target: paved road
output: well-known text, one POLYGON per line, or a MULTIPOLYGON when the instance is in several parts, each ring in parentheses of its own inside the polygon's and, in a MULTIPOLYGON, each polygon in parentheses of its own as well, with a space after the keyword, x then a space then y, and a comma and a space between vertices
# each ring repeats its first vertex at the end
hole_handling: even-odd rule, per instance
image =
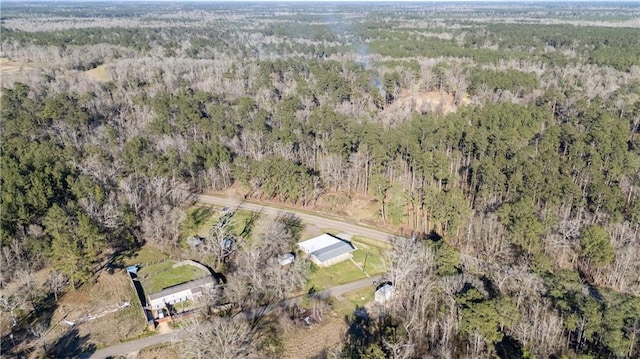
MULTIPOLYGON (((283 209, 245 202, 223 197, 206 195, 199 195, 197 198, 199 202, 253 211, 275 216, 283 212, 293 212, 304 222, 324 228, 330 228, 350 234, 362 236, 387 243, 392 235, 385 232, 345 222, 338 219, 331 219, 287 209, 283 209)), ((157 335, 116 345, 99 350, 87 358, 98 359, 135 353, 144 348, 172 341, 179 341, 184 334, 184 330, 177 330, 170 333, 157 335)), ((320 297, 340 296, 347 293, 373 285, 382 280, 382 274, 365 279, 329 288, 317 293, 320 297)), ((245 318, 250 318, 259 315, 264 315, 276 309, 292 305, 298 302, 300 298, 293 298, 284 302, 250 313, 245 313, 245 318)))
POLYGON ((131 341, 105 348, 97 351, 87 358, 93 359, 115 357, 137 352, 144 348, 169 342, 180 339, 184 334, 184 330, 177 330, 172 332, 153 336, 141 339, 131 341))
POLYGON ((368 238, 384 242, 388 242, 393 235, 386 232, 354 224, 345 222, 345 219, 337 218, 328 218, 321 216, 297 211, 293 209, 278 208, 247 202, 243 202, 236 199, 218 196, 206 195, 197 195, 197 201, 204 203, 233 208, 243 209, 275 216, 283 212, 291 212, 296 214, 303 222, 315 225, 321 228, 328 228, 354 235, 359 235, 368 238))

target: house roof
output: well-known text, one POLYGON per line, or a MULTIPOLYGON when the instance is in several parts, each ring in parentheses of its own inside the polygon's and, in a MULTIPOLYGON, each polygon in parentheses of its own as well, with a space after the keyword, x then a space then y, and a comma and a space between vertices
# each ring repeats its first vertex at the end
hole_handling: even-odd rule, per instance
POLYGON ((314 252, 330 246, 337 243, 347 242, 346 241, 336 236, 326 233, 321 235, 302 242, 298 244, 301 249, 307 253, 312 253, 314 252))
POLYGON ((190 289, 193 293, 197 293, 201 291, 203 287, 212 284, 216 283, 214 277, 209 275, 201 278, 162 289, 161 291, 155 293, 149 294, 149 300, 152 301, 158 299, 177 293, 190 289))
POLYGON ((350 242, 341 240, 340 241, 332 244, 328 246, 317 250, 311 253, 311 255, 315 256, 320 262, 324 262, 344 254, 349 253, 355 250, 355 248, 350 242))

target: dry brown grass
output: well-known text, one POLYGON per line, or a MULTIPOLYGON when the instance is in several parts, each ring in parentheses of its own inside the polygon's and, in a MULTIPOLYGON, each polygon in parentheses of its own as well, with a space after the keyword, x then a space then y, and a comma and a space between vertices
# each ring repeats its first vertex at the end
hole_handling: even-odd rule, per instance
POLYGON ((110 76, 107 72, 106 69, 106 65, 101 65, 93 69, 85 71, 84 73, 87 78, 94 81, 101 82, 107 82, 112 80, 110 76))
POLYGON ((94 344, 99 348, 119 343, 120 340, 139 336, 147 325, 134 291, 130 284, 129 279, 125 271, 121 270, 110 274, 106 271, 100 272, 94 284, 88 284, 77 290, 69 292, 60 299, 58 308, 53 315, 53 323, 60 323, 48 334, 47 339, 52 342, 64 334, 70 327, 60 321, 64 319, 71 321, 77 321, 92 314, 97 314, 120 305, 127 301, 131 303, 129 307, 93 320, 77 324, 74 328, 77 328, 80 336, 89 336, 89 342, 94 344))
MULTIPOLYGON (((432 91, 412 91, 402 90, 396 101, 390 106, 388 110, 393 110, 399 108, 411 108, 413 111, 421 113, 433 112, 445 114, 452 112, 456 110, 456 106, 454 106, 454 97, 446 92, 432 91)), ((461 106, 470 103, 469 99, 465 97, 461 101, 461 106)))
POLYGON ((164 345, 166 346, 153 347, 144 349, 139 352, 136 359, 176 359, 180 357, 180 352, 175 346, 171 345, 164 345))
POLYGON ((326 316, 323 322, 307 327, 302 327, 297 331, 289 336, 285 339, 285 345, 284 358, 293 359, 299 359, 316 357, 324 351, 331 351, 339 348, 348 327, 343 318, 340 318, 336 313, 331 316, 326 316))
POLYGON ((18 73, 23 70, 28 70, 32 68, 28 66, 27 66, 23 63, 15 61, 10 60, 6 58, 0 58, 0 73, 4 75, 5 74, 13 74, 18 73))

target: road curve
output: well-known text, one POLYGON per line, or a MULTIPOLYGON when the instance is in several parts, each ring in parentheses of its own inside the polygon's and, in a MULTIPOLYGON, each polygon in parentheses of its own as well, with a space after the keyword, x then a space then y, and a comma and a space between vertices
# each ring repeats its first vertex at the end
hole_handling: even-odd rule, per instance
POLYGON ((328 218, 321 216, 298 211, 294 209, 284 208, 280 208, 264 205, 248 202, 226 197, 209 195, 197 195, 197 201, 203 203, 216 205, 226 207, 242 209, 274 216, 284 212, 288 212, 295 213, 303 222, 315 225, 321 228, 328 228, 333 229, 353 235, 357 235, 376 240, 389 243, 393 234, 378 230, 346 222, 344 219, 336 218, 328 218))

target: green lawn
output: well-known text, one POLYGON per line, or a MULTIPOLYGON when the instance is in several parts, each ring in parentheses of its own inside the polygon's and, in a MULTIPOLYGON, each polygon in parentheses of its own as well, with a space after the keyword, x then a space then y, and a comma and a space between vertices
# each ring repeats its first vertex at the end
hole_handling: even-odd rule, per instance
MULTIPOLYGON (((313 287, 317 290, 325 289, 330 287, 355 281, 362 279, 367 278, 367 274, 371 276, 383 273, 387 270, 387 266, 384 257, 385 246, 378 246, 379 242, 366 238, 358 236, 354 236, 352 241, 356 249, 353 253, 353 263, 350 259, 324 268, 313 265, 308 279, 307 290, 313 287), (357 266, 364 267, 366 274, 357 266)), ((329 229, 323 229, 323 232, 329 233, 336 232, 329 229)))
POLYGON ((143 267, 138 273, 142 281, 143 287, 146 293, 155 293, 165 288, 193 280, 203 276, 207 274, 200 269, 190 265, 184 265, 179 267, 173 268, 172 267, 175 262, 171 261, 166 261, 164 262, 147 267, 143 267))
POLYGON ((367 245, 372 247, 376 247, 382 249, 387 249, 392 247, 393 246, 389 243, 376 240, 375 240, 361 236, 357 235, 353 236, 352 241, 367 245))
POLYGON ((353 242, 357 250, 353 252, 353 259, 359 266, 364 267, 365 272, 370 275, 376 275, 385 272, 387 268, 384 258, 384 249, 355 241, 353 242))
POLYGON ((161 262, 169 257, 157 249, 150 246, 143 246, 136 254, 130 257, 124 257, 122 263, 127 266, 137 264, 142 264, 143 266, 149 263, 161 262))
POLYGON ((374 299, 375 293, 375 287, 371 286, 354 291, 346 294, 342 296, 342 298, 333 302, 332 306, 335 311, 342 315, 351 316, 357 306, 361 307, 370 302, 374 299))
MULTIPOLYGON (((192 229, 183 231, 184 237, 196 234, 201 237, 208 237, 211 226, 219 219, 222 207, 206 207, 206 211, 202 210, 203 206, 197 205, 187 211, 187 213, 194 213, 193 217, 197 217, 198 221, 191 221, 196 225, 195 230, 191 223, 185 226, 192 229)), ((259 214, 254 212, 243 210, 237 210, 234 214, 231 220, 235 234, 239 236, 249 236, 255 223, 259 216, 259 214)))
POLYGON ((318 267, 313 265, 308 281, 307 288, 314 288, 317 290, 325 289, 330 287, 355 281, 368 277, 355 265, 351 261, 347 260, 328 267, 318 267))

